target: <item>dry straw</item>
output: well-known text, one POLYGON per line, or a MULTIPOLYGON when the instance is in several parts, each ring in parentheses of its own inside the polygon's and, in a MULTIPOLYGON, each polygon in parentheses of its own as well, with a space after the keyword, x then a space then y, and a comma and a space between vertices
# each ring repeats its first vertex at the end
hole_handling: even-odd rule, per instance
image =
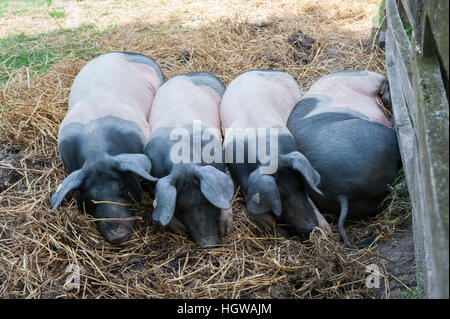
MULTIPOLYGON (((333 233, 327 236, 317 229, 307 238, 286 238, 264 233, 256 227, 245 212, 242 198, 237 196, 233 206, 235 231, 223 239, 223 247, 207 250, 198 250, 190 239, 161 228, 151 223, 152 199, 148 196, 135 206, 137 218, 132 239, 119 247, 107 244, 96 229, 93 217, 79 212, 74 198, 69 197, 57 211, 50 211, 49 197, 66 175, 57 151, 57 136, 59 124, 67 109, 68 96, 73 78, 91 56, 61 58, 46 74, 40 75, 29 68, 8 70, 12 78, 2 86, 0 94, 0 143, 0 297, 19 298, 245 298, 353 298, 374 297, 374 291, 365 287, 365 266, 378 258, 372 248, 358 251, 346 250, 340 242, 333 217, 325 215, 333 225, 333 233), (83 268, 79 289, 67 290, 63 288, 68 274, 64 271, 71 263, 83 268)), ((72 12, 81 21, 91 20, 106 31, 89 35, 89 41, 95 42, 102 52, 113 50, 133 51, 148 55, 160 64, 167 78, 182 73, 194 71, 211 71, 227 84, 239 74, 250 69, 269 68, 285 71, 293 76, 304 91, 321 76, 337 69, 366 69, 384 74, 384 66, 379 53, 371 49, 371 16, 375 10, 375 1, 252 1, 176 1, 164 6, 158 2, 141 1, 137 8, 124 7, 116 1, 86 1, 67 4, 68 18, 62 23, 42 18, 42 23, 35 26, 34 32, 64 29, 74 23, 72 12), (299 29, 315 40, 311 48, 305 48, 287 39, 299 29), (90 4, 93 8, 87 13, 78 6, 90 4), (104 18, 98 13, 101 8, 109 12, 104 18), (116 28, 106 28, 111 21, 117 24, 116 28)), ((376 218, 355 223, 347 222, 347 233, 355 242, 377 231, 383 239, 389 238, 406 216, 396 213, 397 202, 390 197, 383 206, 383 212, 376 218)), ((4 18, 0 25, 8 24, 16 31, 22 28, 27 32, 45 13, 44 9, 37 9, 19 20, 13 17, 4 18)), ((55 38, 62 45, 79 45, 80 39, 64 36, 55 38)))

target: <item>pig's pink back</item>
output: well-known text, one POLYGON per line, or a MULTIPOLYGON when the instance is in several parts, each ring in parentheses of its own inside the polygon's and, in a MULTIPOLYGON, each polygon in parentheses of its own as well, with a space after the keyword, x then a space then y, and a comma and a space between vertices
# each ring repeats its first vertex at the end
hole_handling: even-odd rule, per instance
POLYGON ((235 129, 257 128, 286 127, 287 120, 292 110, 301 97, 301 93, 295 80, 286 73, 265 71, 253 71, 242 74, 232 81, 227 88, 222 99, 220 114, 223 127, 235 129))
POLYGON ((342 73, 331 74, 320 79, 315 83, 311 87, 303 98, 312 97, 315 95, 327 95, 331 100, 329 107, 334 108, 339 107, 352 109, 362 113, 374 121, 386 126, 392 127, 392 123, 388 120, 383 112, 380 108, 377 102, 377 97, 379 94, 381 85, 385 77, 375 73, 366 71, 368 72, 360 72, 358 75, 342 73))
POLYGON ((62 125, 74 122, 85 124, 95 119, 107 116, 113 116, 136 123, 142 130, 146 138, 149 134, 148 120, 154 95, 160 84, 160 80, 155 70, 147 64, 130 62, 126 60, 126 55, 119 53, 110 53, 101 56, 88 63, 80 72, 74 80, 69 98, 69 111, 63 121, 62 125))
POLYGON ((182 127, 195 121, 200 121, 209 128, 215 129, 220 133, 219 105, 220 107, 221 97, 211 87, 203 85, 197 85, 190 80, 188 76, 177 76, 166 82, 158 91, 154 99, 152 110, 149 119, 149 123, 152 131, 159 128, 182 127))

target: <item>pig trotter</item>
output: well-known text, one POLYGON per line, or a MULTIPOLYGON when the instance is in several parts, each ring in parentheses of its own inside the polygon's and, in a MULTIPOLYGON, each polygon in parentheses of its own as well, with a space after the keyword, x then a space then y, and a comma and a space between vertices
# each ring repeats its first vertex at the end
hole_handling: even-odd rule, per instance
POLYGON ((308 195, 308 200, 311 205, 312 206, 316 217, 318 222, 319 228, 320 228, 327 234, 331 233, 332 231, 331 227, 324 217, 320 212, 315 204, 308 195))
POLYGON ((385 106, 391 106, 391 100, 389 83, 387 79, 385 79, 382 84, 380 88, 380 96, 381 100, 385 106))
POLYGON ((232 210, 231 208, 227 210, 220 210, 219 225, 220 236, 225 236, 232 232, 233 228, 234 228, 232 210))
POLYGON ((276 226, 276 219, 275 217, 272 213, 269 212, 255 215, 250 215, 259 227, 264 231, 268 233, 274 233, 274 230, 276 226))
POLYGON ((339 204, 341 209, 338 224, 338 228, 340 235, 346 246, 357 249, 362 249, 369 246, 375 241, 378 236, 379 235, 374 235, 369 238, 358 244, 353 244, 348 238, 345 232, 344 225, 345 220, 347 216, 348 210, 348 200, 346 196, 340 195, 338 197, 339 204))
POLYGON ((268 213, 256 214, 257 215, 250 214, 252 220, 255 222, 259 229, 272 235, 277 236, 284 236, 284 237, 288 236, 288 232, 284 229, 277 225, 277 220, 274 215, 270 212, 266 212, 268 213))
POLYGON ((172 217, 172 218, 169 223, 168 226, 174 233, 182 234, 183 235, 187 235, 188 232, 186 228, 182 222, 178 219, 176 217, 172 217))

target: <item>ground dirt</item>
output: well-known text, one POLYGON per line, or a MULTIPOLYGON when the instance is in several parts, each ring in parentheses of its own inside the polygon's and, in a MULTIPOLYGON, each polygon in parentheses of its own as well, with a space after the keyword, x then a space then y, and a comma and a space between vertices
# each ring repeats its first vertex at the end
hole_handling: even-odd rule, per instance
POLYGON ((18 167, 19 163, 19 160, 23 158, 23 153, 22 155, 17 147, 10 147, 7 142, 3 142, 5 143, 0 144, 0 163, 1 167, 0 172, 0 192, 2 192, 11 186, 18 181, 21 176, 14 170, 7 169, 10 167, 18 167))
POLYGON ((386 258, 378 258, 376 263, 382 272, 387 273, 389 278, 388 285, 382 278, 380 281, 380 288, 376 289, 376 294, 377 298, 386 298, 395 299, 406 298, 408 295, 408 288, 413 289, 417 286, 416 273, 416 266, 414 244, 413 230, 411 218, 401 227, 402 231, 396 232, 387 240, 381 240, 374 252, 386 258))

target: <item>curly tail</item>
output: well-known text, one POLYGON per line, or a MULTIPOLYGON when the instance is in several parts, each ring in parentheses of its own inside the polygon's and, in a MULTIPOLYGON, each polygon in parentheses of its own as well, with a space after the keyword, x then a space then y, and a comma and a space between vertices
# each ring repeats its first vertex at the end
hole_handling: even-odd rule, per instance
POLYGON ((349 247, 358 249, 362 249, 369 246, 375 241, 378 236, 376 234, 358 244, 353 244, 348 238, 345 232, 344 225, 348 212, 348 200, 346 196, 344 195, 340 195, 339 194, 338 199, 340 206, 340 214, 338 224, 338 229, 341 237, 345 244, 349 247))

